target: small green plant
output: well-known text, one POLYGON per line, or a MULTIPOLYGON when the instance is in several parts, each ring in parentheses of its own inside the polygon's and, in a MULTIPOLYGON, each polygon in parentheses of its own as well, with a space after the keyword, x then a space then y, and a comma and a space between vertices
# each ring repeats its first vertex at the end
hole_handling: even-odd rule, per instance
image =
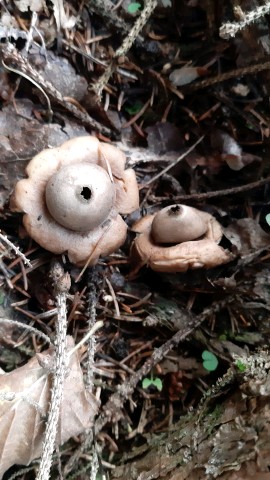
POLYGON ((147 377, 143 379, 142 384, 143 389, 147 389, 150 386, 155 386, 159 392, 160 391, 161 391, 163 387, 162 380, 159 378, 154 378, 152 374, 151 374, 150 378, 147 378, 147 377))
POLYGON ((242 361, 238 360, 237 359, 236 366, 240 372, 242 372, 246 371, 246 366, 242 361))
POLYGON ((141 101, 137 100, 130 106, 126 106, 125 109, 130 115, 134 115, 140 111, 143 106, 143 103, 141 101))
POLYGON ((136 2, 133 2, 129 4, 128 9, 128 13, 133 14, 138 12, 141 7, 141 4, 136 2))
POLYGON ((207 350, 202 351, 203 366, 207 371, 212 372, 210 371, 215 371, 218 365, 218 358, 211 352, 207 350))
POLYGON ((228 334, 224 333, 220 335, 219 338, 220 341, 225 341, 229 338, 227 338, 227 335, 228 334))
POLYGON ((0 304, 1 306, 4 302, 5 298, 5 293, 1 288, 0 293, 0 304))

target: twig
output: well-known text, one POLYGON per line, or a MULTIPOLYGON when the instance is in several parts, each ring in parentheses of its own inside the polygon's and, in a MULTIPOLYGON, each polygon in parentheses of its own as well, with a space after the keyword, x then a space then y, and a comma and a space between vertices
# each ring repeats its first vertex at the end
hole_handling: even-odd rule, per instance
POLYGON ((124 56, 129 51, 133 44, 136 38, 138 37, 139 33, 145 25, 151 15, 156 7, 159 0, 146 0, 144 3, 145 6, 137 20, 135 22, 129 33, 123 42, 121 46, 117 49, 116 53, 116 57, 124 56))
POLYGON ((92 450, 92 456, 91 469, 90 480, 96 480, 99 468, 99 457, 97 449, 95 444, 94 443, 92 450))
POLYGON ((101 321, 96 322, 94 325, 87 333, 78 344, 76 344, 74 348, 69 351, 68 356, 69 357, 74 354, 74 352, 81 348, 85 343, 89 341, 96 331, 101 328, 104 324, 104 322, 100 320, 101 321))
POLYGON ((145 188, 144 187, 149 185, 154 182, 177 164, 182 160, 190 153, 194 150, 197 145, 203 140, 204 136, 201 136, 190 148, 181 155, 173 162, 171 163, 160 172, 142 185, 141 188, 145 188))
POLYGON ((51 340, 50 339, 47 335, 40 331, 36 329, 36 328, 26 324, 24 324, 18 321, 10 319, 0 318, 0 322, 18 326, 18 327, 29 331, 33 333, 38 336, 44 340, 48 343, 51 344, 51 340))
POLYGON ((216 383, 205 392, 198 405, 196 415, 198 418, 197 423, 207 409, 209 403, 231 385, 235 380, 237 376, 242 378, 242 382, 246 382, 250 379, 256 379, 258 384, 268 377, 269 377, 269 373, 270 359, 268 350, 259 350, 251 355, 251 353, 241 356, 234 354, 233 357, 233 364, 222 377, 218 379, 216 383), (245 366, 245 371, 241 373, 234 367, 239 362, 245 366))
POLYGON ((173 335, 169 340, 160 347, 154 350, 152 357, 148 359, 140 369, 127 380, 118 387, 118 391, 112 395, 103 407, 101 413, 97 419, 95 426, 95 435, 99 433, 106 423, 118 421, 122 417, 121 409, 124 402, 133 392, 139 381, 149 373, 168 353, 171 349, 175 348, 178 344, 186 339, 211 315, 218 312, 234 300, 236 296, 232 295, 224 300, 214 303, 203 310, 201 314, 197 316, 193 316, 186 326, 173 335))
POLYGON ((115 134, 108 128, 102 125, 91 117, 86 113, 81 111, 74 105, 65 101, 61 93, 48 81, 43 78, 32 66, 18 51, 12 44, 9 43, 1 46, 1 58, 3 66, 12 71, 24 77, 36 85, 40 89, 41 89, 46 96, 50 96, 53 100, 85 125, 107 136, 115 136, 115 134))
MULTIPOLYGON (((98 275, 95 267, 91 267, 93 268, 88 272, 88 278, 87 282, 88 290, 88 296, 87 300, 88 306, 87 310, 88 322, 88 330, 90 331, 94 328, 96 321, 96 315, 97 293, 97 287, 98 275)), ((93 374, 94 356, 96 352, 96 339, 94 335, 91 335, 89 338, 87 348, 87 358, 86 365, 87 369, 86 378, 86 387, 91 393, 93 388, 93 374)))
POLYGON ((97 435, 107 422, 115 422, 119 420, 123 414, 121 409, 124 402, 133 392, 139 381, 151 371, 155 365, 159 363, 170 350, 175 347, 189 336, 202 324, 209 313, 209 309, 201 314, 199 318, 194 316, 194 317, 185 328, 181 329, 159 348, 155 349, 152 355, 137 372, 130 377, 128 381, 126 381, 118 387, 117 392, 112 395, 104 406, 101 413, 97 419, 95 426, 95 434, 97 435))
POLYGON ((31 464, 33 465, 30 467, 23 468, 18 471, 9 477, 9 480, 14 480, 18 478, 18 477, 23 478, 24 478, 25 474, 34 470, 36 466, 35 464, 31 464))
POLYGON ((60 264, 57 263, 53 266, 51 274, 55 285, 55 290, 57 309, 57 319, 56 328, 55 349, 56 353, 55 362, 55 370, 53 374, 51 399, 42 450, 41 460, 37 477, 37 480, 48 480, 49 478, 57 431, 61 403, 62 399, 64 382, 66 370, 67 362, 66 342, 67 326, 66 299, 70 286, 70 279, 69 274, 65 274, 60 264))
POLYGON ((151 102, 151 99, 149 99, 143 106, 130 120, 126 122, 122 125, 122 129, 128 128, 129 127, 135 123, 145 112, 149 106, 151 102))
MULTIPOLYGON (((88 327, 88 331, 85 337, 72 349, 71 354, 80 347, 83 343, 88 342, 87 348, 86 369, 86 388, 91 392, 93 388, 93 379, 94 373, 93 368, 94 362, 94 358, 96 351, 96 340, 94 333, 97 329, 103 327, 103 322, 101 321, 96 322, 96 306, 98 298, 97 286, 98 282, 98 275, 96 267, 92 267, 88 272, 87 284, 88 290, 87 304, 88 327)), ((89 451, 93 442, 93 433, 92 429, 88 429, 85 433, 83 441, 71 456, 65 466, 64 471, 65 476, 71 471, 74 465, 85 451, 89 451)))
POLYGON ((233 78, 244 76, 251 74, 255 74, 261 71, 270 69, 270 62, 268 61, 262 63, 256 64, 241 68, 226 72, 217 76, 204 79, 200 81, 195 82, 189 85, 185 86, 181 88, 181 92, 188 93, 211 86, 215 85, 233 78))
POLYGON ((108 278, 105 278, 105 282, 106 282, 109 289, 110 294, 113 300, 115 311, 115 316, 119 318, 121 317, 119 306, 114 290, 111 283, 108 278))
POLYGON ((6 401, 21 401, 21 400, 27 403, 31 406, 35 408, 38 412, 40 415, 42 419, 43 417, 43 412, 39 404, 35 401, 20 392, 8 391, 10 392, 0 392, 0 399, 6 401))
MULTIPOLYGON (((72 50, 76 52, 86 59, 90 60, 94 63, 101 65, 106 68, 108 65, 108 63, 103 61, 98 58, 93 56, 90 52, 86 52, 79 48, 69 42, 62 40, 62 43, 72 50)), ((121 75, 133 80, 138 80, 138 76, 131 72, 124 69, 120 67, 117 67, 115 71, 121 75)))
POLYGON ((266 1, 264 5, 258 6, 253 10, 249 12, 245 13, 238 7, 236 12, 240 17, 240 21, 236 22, 226 23, 221 26, 219 33, 221 38, 228 39, 229 37, 233 37, 241 30, 245 28, 253 22, 257 21, 263 16, 269 13, 270 9, 270 1, 266 1))
POLYGON ((107 84, 109 80, 117 65, 117 59, 122 56, 125 56, 132 46, 137 37, 144 26, 157 5, 157 0, 145 0, 145 6, 140 15, 124 40, 122 44, 116 51, 110 64, 105 71, 98 81, 92 88, 100 99, 102 92, 104 88, 107 84))
POLYGON ((123 34, 128 34, 131 28, 129 24, 128 24, 116 13, 112 9, 114 5, 113 3, 107 0, 88 0, 88 4, 95 13, 100 16, 104 19, 104 23, 115 30, 119 31, 123 34))
MULTIPOLYGON (((21 77, 23 77, 29 81, 39 89, 44 96, 46 100, 48 109, 48 119, 50 123, 52 121, 53 113, 50 100, 44 89, 43 89, 39 83, 32 78, 26 73, 22 71, 15 68, 9 66, 5 63, 3 59, 2 60, 2 64, 5 69, 14 73, 20 76, 21 77)), ((17 87, 18 89, 18 84, 17 87)))
MULTIPOLYGON (((177 195, 172 198, 173 201, 190 201, 188 200, 196 201, 200 201, 212 198, 215 198, 224 196, 233 195, 241 193, 258 188, 270 183, 270 177, 266 177, 266 178, 237 187, 215 191, 203 193, 186 195, 177 195)), ((168 200, 168 197, 156 197, 154 198, 160 200, 158 201, 168 200)))
POLYGON ((32 264, 20 250, 20 249, 13 244, 7 237, 7 236, 0 233, 0 240, 1 240, 5 243, 14 251, 17 256, 19 256, 28 267, 32 268, 32 264))

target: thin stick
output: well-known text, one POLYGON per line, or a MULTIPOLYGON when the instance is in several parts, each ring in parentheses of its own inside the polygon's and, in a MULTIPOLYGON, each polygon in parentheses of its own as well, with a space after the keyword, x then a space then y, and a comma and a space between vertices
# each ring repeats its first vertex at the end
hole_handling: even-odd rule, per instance
POLYGON ((199 143, 203 140, 204 136, 201 136, 190 148, 177 158, 174 162, 170 163, 167 167, 160 172, 142 185, 141 188, 145 188, 144 187, 149 185, 154 182, 172 168, 185 158, 188 154, 192 152, 199 143))
MULTIPOLYGON (((116 392, 111 395, 109 399, 103 407, 101 413, 97 419, 95 426, 95 434, 97 435, 108 422, 117 422, 122 416, 122 406, 127 399, 133 392, 137 385, 164 357, 171 350, 177 346, 181 342, 188 338, 213 312, 217 312, 222 308, 224 308, 225 302, 221 301, 213 304, 208 307, 198 316, 193 316, 186 326, 181 329, 176 333, 166 342, 160 347, 155 349, 151 357, 145 362, 141 368, 119 386, 116 392)), ((234 296, 226 299, 226 304, 234 300, 234 296)))
POLYGON ((26 265, 30 268, 32 268, 32 264, 20 250, 20 249, 13 244, 7 237, 7 236, 0 233, 0 240, 1 240, 5 243, 14 251, 16 255, 20 257, 26 265))
POLYGON ((236 35, 236 33, 250 25, 252 22, 256 22, 263 16, 269 14, 270 8, 270 1, 266 1, 264 5, 260 5, 248 12, 243 12, 239 6, 235 7, 236 13, 238 13, 240 17, 240 21, 236 22, 226 23, 221 26, 219 33, 221 38, 227 39, 236 35))
POLYGON ((100 99, 102 92, 104 88, 107 84, 112 74, 115 70, 117 66, 117 59, 120 57, 125 56, 132 46, 134 42, 138 37, 139 33, 146 23, 154 10, 157 4, 157 0, 145 0, 145 6, 140 15, 130 30, 128 34, 125 38, 122 44, 116 51, 112 60, 112 61, 98 81, 92 88, 100 99))
POLYGON ((74 354, 74 352, 81 348, 93 335, 96 331, 100 329, 104 324, 104 322, 100 320, 101 321, 96 322, 95 324, 82 339, 78 344, 76 344, 74 348, 69 351, 68 356, 69 357, 74 354))
MULTIPOLYGON (((42 76, 19 52, 10 42, 1 46, 1 51, 2 63, 4 67, 26 78, 33 83, 42 91, 46 98, 49 97, 76 118, 82 122, 82 124, 101 133, 106 136, 115 136, 115 132, 104 126, 94 119, 88 114, 82 112, 76 107, 70 103, 66 102, 60 91, 55 88, 49 81, 45 80, 42 76)), ((47 100, 50 115, 51 114, 50 105, 47 100)))
POLYGON ((229 71, 213 77, 206 78, 202 80, 198 81, 182 87, 181 90, 184 94, 188 93, 209 87, 234 78, 253 74, 257 74, 259 72, 270 69, 270 62, 268 61, 236 69, 229 71))
MULTIPOLYGON (((198 201, 225 196, 233 195, 241 193, 258 188, 270 183, 270 177, 265 177, 267 178, 252 182, 242 186, 226 189, 198 194, 182 195, 177 195, 172 198, 173 201, 190 201, 188 200, 198 201)), ((155 197, 160 201, 164 200, 168 200, 168 197, 155 197)))
POLYGON ((27 324, 24 324, 18 321, 10 319, 0 318, 0 322, 12 325, 15 325, 19 327, 20 328, 27 330, 36 335, 40 337, 48 343, 51 344, 51 340, 50 339, 47 335, 33 327, 27 324))
MULTIPOLYGON (((96 306, 99 293, 97 288, 98 284, 98 274, 95 266, 88 270, 87 283, 87 303, 88 331, 84 338, 71 350, 70 354, 74 353, 74 351, 78 349, 87 341, 87 357, 85 362, 86 370, 86 379, 85 383, 87 391, 92 392, 94 384, 94 358, 96 351, 96 339, 94 333, 103 326, 103 321, 96 321, 96 306)), ((88 429, 85 433, 83 441, 80 445, 70 457, 64 468, 64 475, 71 471, 74 465, 78 460, 81 454, 88 450, 89 453, 93 440, 93 433, 92 429, 88 429)))
POLYGON ((15 68, 9 66, 5 63, 3 59, 2 60, 2 64, 4 68, 22 77, 23 77, 29 81, 39 89, 45 98, 47 103, 48 111, 48 116, 49 122, 51 122, 53 117, 53 113, 50 100, 48 96, 44 90, 41 86, 41 85, 28 75, 24 72, 15 68))
MULTIPOLYGON (((96 323, 96 309, 98 294, 97 287, 98 279, 98 275, 96 267, 92 267, 88 272, 87 279, 87 290, 88 288, 87 297, 87 322, 89 331, 88 334, 95 329, 96 323)), ((94 374, 93 369, 94 361, 94 357, 96 353, 96 337, 92 333, 89 337, 87 344, 86 372, 86 389, 90 392, 92 392, 94 384, 94 374)))
POLYGON ((55 361, 55 370, 53 374, 51 400, 46 427, 44 440, 42 448, 42 454, 38 474, 36 480, 49 480, 51 466, 57 432, 58 422, 63 392, 64 382, 68 358, 66 350, 67 321, 66 302, 67 294, 70 287, 70 278, 68 274, 61 274, 63 270, 60 264, 56 264, 52 272, 52 276, 55 283, 55 287, 57 310, 57 320, 56 327, 55 350, 56 354, 55 361))

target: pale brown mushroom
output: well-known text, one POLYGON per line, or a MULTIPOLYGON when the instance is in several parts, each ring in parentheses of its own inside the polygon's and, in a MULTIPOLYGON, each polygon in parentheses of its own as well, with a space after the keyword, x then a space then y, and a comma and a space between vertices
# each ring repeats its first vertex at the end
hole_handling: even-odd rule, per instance
POLYGON ((34 157, 29 163, 26 170, 28 178, 19 181, 16 186, 10 202, 11 209, 15 211, 24 212, 23 223, 28 234, 44 248, 56 254, 67 253, 71 262, 81 266, 89 261, 89 265, 95 264, 101 255, 107 255, 118 249, 125 242, 127 227, 119 213, 127 214, 137 209, 139 203, 138 188, 134 171, 130 169, 125 170, 125 155, 117 148, 111 145, 99 142, 95 137, 87 136, 75 138, 66 142, 59 147, 45 150, 34 157))
POLYGON ((144 264, 156 271, 165 272, 184 272, 189 269, 210 268, 229 262, 234 258, 233 254, 218 245, 222 237, 223 232, 221 226, 213 216, 205 212, 183 205, 173 205, 163 209, 156 214, 147 216, 141 219, 133 226, 132 230, 138 234, 132 245, 130 256, 133 276, 144 264))
POLYGON ((197 239, 206 233, 208 228, 209 218, 208 214, 204 215, 204 213, 194 208, 183 205, 175 205, 173 206, 165 207, 154 216, 151 228, 152 237, 156 244, 171 243, 181 243, 183 242, 197 239))
POLYGON ((68 165, 63 167, 54 174, 49 180, 46 186, 46 205, 51 215, 58 223, 64 227, 75 231, 84 232, 92 230, 105 221, 113 207, 115 196, 115 191, 114 184, 109 175, 103 167, 84 162, 84 163, 68 165))

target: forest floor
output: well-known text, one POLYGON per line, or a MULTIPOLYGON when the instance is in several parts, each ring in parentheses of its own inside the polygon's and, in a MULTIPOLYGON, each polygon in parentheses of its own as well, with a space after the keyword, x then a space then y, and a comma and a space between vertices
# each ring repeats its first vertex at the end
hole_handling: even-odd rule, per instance
POLYGON ((267 406, 269 395, 270 271, 270 168, 269 157, 270 119, 269 6, 258 1, 190 0, 81 0, 20 0, 4 1, 0 5, 0 88, 1 105, 0 116, 0 204, 1 210, 0 265, 0 478, 25 480, 53 478, 102 480, 106 478, 188 480, 205 479, 270 479, 269 412, 267 406), (68 140, 89 134, 108 145, 114 145, 126 154, 126 166, 135 170, 140 196, 140 207, 123 217, 128 226, 126 242, 110 255, 101 255, 95 266, 74 265, 66 255, 57 255, 35 242, 23 227, 22 213, 14 212, 10 198, 30 159, 46 148, 58 147, 68 140), (221 233, 202 246, 206 233, 198 234, 187 251, 172 253, 175 241, 160 246, 156 258, 138 252, 135 241, 142 234, 136 222, 169 206, 184 204, 208 214, 221 233), (47 468, 42 443, 51 421, 55 430, 47 468), (54 420, 48 415, 51 388, 58 390, 54 420), (54 367, 53 342, 56 346, 57 372, 54 367), (182 446, 181 461, 172 455, 182 446), (54 278, 55 259, 61 274, 54 278), (61 341, 67 345, 61 354, 61 341), (161 458, 154 451, 158 444, 161 458), (171 437, 178 427, 178 437, 171 437), (168 453, 168 443, 174 446, 168 453))

